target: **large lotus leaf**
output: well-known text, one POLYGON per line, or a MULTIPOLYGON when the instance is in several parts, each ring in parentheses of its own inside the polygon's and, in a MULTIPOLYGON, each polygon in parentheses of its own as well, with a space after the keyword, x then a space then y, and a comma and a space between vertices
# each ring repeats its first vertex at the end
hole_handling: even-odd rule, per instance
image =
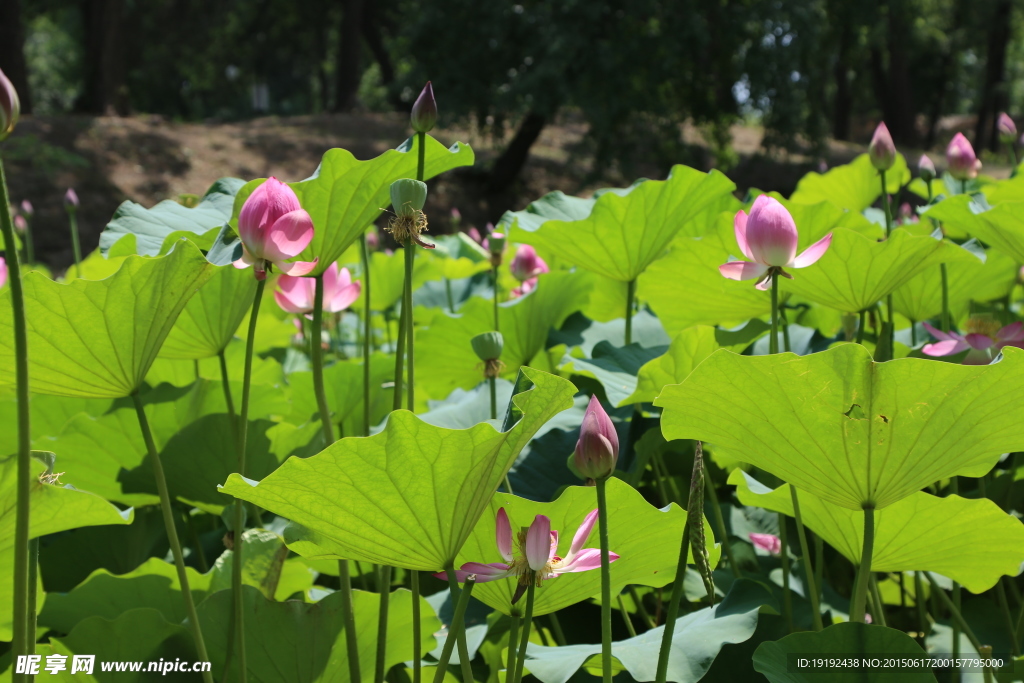
POLYGON ((925 212, 924 216, 961 230, 1011 257, 1018 262, 1024 262, 1024 202, 1016 201, 1002 202, 991 207, 983 199, 966 195, 958 195, 947 198, 931 207, 925 212))
POLYGON ((721 447, 734 455, 834 504, 857 510, 869 504, 880 510, 940 479, 956 475, 979 477, 987 473, 1003 453, 1024 450, 1024 404, 1018 399, 1024 389, 1024 350, 1005 348, 1003 361, 986 366, 965 366, 911 358, 876 364, 862 345, 842 344, 823 352, 801 357, 790 354, 748 357, 719 350, 698 366, 682 384, 666 387, 654 404, 665 408, 661 424, 666 439, 702 439, 721 447))
POLYGON ((625 347, 616 347, 603 340, 593 350, 590 358, 579 358, 569 354, 564 355, 559 371, 576 374, 596 379, 604 388, 607 400, 614 406, 622 405, 626 398, 635 391, 637 384, 637 374, 645 364, 660 356, 667 348, 663 346, 650 348, 646 348, 635 342, 625 347))
MULTIPOLYGON (((127 259, 115 275, 100 281, 75 280, 69 284, 58 284, 36 273, 30 273, 24 277, 31 387, 34 392, 64 396, 95 397, 123 397, 138 389, 178 315, 191 297, 216 270, 191 243, 182 240, 168 256, 153 258, 132 257, 127 259)), ((0 383, 13 384, 15 367, 12 310, 5 298, 0 304, 0 383)))
POLYGON ((628 195, 648 180, 640 178, 627 188, 605 188, 597 190, 592 197, 577 197, 566 195, 561 191, 551 192, 532 202, 522 211, 506 211, 496 227, 496 231, 508 234, 514 229, 525 230, 531 232, 536 231, 546 222, 551 220, 566 221, 574 221, 581 220, 589 216, 598 198, 605 194, 628 195))
MULTIPOLYGON (((613 596, 630 584, 660 587, 673 581, 679 553, 679 544, 686 518, 686 511, 673 504, 663 511, 653 507, 632 487, 618 478, 608 479, 609 548, 621 557, 611 565, 611 588, 613 596)), ((457 565, 467 562, 502 562, 495 540, 495 515, 504 506, 514 529, 529 526, 537 514, 550 517, 552 530, 559 530, 559 556, 565 557, 577 528, 589 512, 596 509, 596 493, 593 487, 570 486, 553 503, 537 502, 504 493, 495 494, 488 510, 479 521, 459 554, 457 565)), ((565 574, 545 581, 536 591, 534 615, 547 614, 598 595, 601 590, 600 570, 565 574)), ((517 579, 511 578, 478 584, 474 589, 474 597, 505 614, 510 614, 512 597, 517 587, 517 579)), ((713 567, 717 563, 720 549, 715 546, 710 527, 705 520, 705 530, 713 567)), ((586 547, 598 547, 598 530, 596 524, 586 547)))
MULTIPOLYGON (((749 579, 740 579, 734 583, 725 599, 717 605, 695 611, 678 618, 672 640, 666 680, 676 683, 696 683, 706 674, 724 645, 747 641, 756 630, 760 606, 773 605, 774 600, 764 587, 749 579)), ((545 647, 532 642, 528 645, 525 668, 543 683, 567 683, 575 672, 584 666, 600 666, 601 644, 574 645, 558 647, 545 647)), ((637 681, 655 680, 664 629, 664 624, 627 640, 612 643, 612 656, 637 681)))
POLYGON ((510 235, 512 240, 531 244, 572 264, 614 279, 627 282, 633 280, 663 253, 684 223, 719 197, 729 193, 736 187, 727 177, 715 171, 705 174, 684 166, 675 166, 666 181, 644 181, 627 194, 605 193, 599 197, 587 217, 573 221, 548 220, 532 231, 517 224, 510 235))
POLYGON ((461 232, 455 235, 446 235, 431 238, 436 247, 429 254, 438 260, 438 265, 444 277, 450 280, 467 278, 481 272, 489 271, 491 267, 489 252, 464 233, 461 232))
MULTIPOLYGON (((395 150, 389 150, 371 160, 359 161, 347 150, 338 148, 329 150, 325 153, 319 166, 310 179, 288 184, 295 192, 302 206, 310 215, 314 224, 314 236, 312 242, 295 260, 311 261, 319 257, 319 263, 313 274, 321 273, 345 252, 390 203, 390 186, 395 180, 415 177, 419 155, 418 136, 413 136, 395 150)), ((424 181, 453 168, 472 165, 475 157, 472 149, 463 143, 456 143, 449 149, 430 136, 426 135, 424 181)), ((249 181, 235 196, 231 226, 237 229, 237 219, 244 202, 265 179, 249 181)))
MULTIPOLYGON (((223 376, 218 357, 214 356, 195 360, 175 360, 157 357, 146 376, 146 383, 152 388, 164 383, 180 387, 188 387, 198 379, 221 380, 223 376)), ((254 351, 252 360, 251 381, 253 386, 260 385, 281 387, 285 385, 285 375, 283 366, 271 353, 261 358, 258 351, 254 351)), ((227 344, 224 351, 229 380, 233 387, 233 392, 236 397, 240 397, 244 369, 246 341, 237 337, 227 344)), ((283 344, 276 347, 268 347, 264 352, 273 348, 279 349, 282 356, 289 345, 283 344)), ((259 333, 257 333, 257 347, 259 344, 259 333)), ((291 332, 296 332, 295 328, 291 326, 291 332)), ((265 306, 276 304, 271 302, 265 306)))
MULTIPOLYGON (((122 511, 98 496, 56 483, 47 483, 38 479, 46 470, 45 463, 32 459, 32 469, 33 479, 30 490, 30 501, 31 511, 29 531, 31 539, 79 527, 102 525, 123 525, 132 523, 133 513, 131 509, 122 511)), ((0 458, 0 551, 14 545, 16 512, 17 458, 11 456, 6 458, 0 458)))
POLYGON ((793 279, 780 279, 781 288, 803 298, 845 312, 856 313, 873 305, 918 274, 945 262, 978 262, 977 257, 951 243, 926 236, 914 236, 901 229, 895 230, 889 239, 879 242, 845 229, 836 229, 829 249, 816 264, 807 268, 792 271, 793 279))
POLYGON ((251 310, 256 287, 256 280, 248 269, 243 270, 230 267, 221 267, 199 290, 189 301, 182 311, 160 350, 160 357, 173 359, 192 360, 215 356, 225 349, 234 336, 246 314, 251 310))
MULTIPOLYGON (((363 422, 363 366, 361 362, 349 360, 336 362, 324 368, 324 381, 327 400, 335 427, 341 427, 341 435, 360 435, 363 422)), ((376 353, 371 356, 370 390, 371 394, 370 425, 376 425, 390 412, 393 404, 393 390, 384 388, 385 383, 394 381, 394 356, 376 353)), ((295 424, 302 424, 310 419, 320 420, 313 385, 312 372, 293 372, 288 379, 292 389, 292 417, 295 424)))
MULTIPOLYGON (((592 355, 597 345, 603 341, 617 347, 625 346, 625 321, 622 317, 606 322, 600 322, 589 319, 580 312, 567 318, 559 328, 551 330, 548 336, 549 345, 564 345, 587 356, 592 355)), ((632 317, 632 341, 646 348, 666 346, 672 341, 663 327, 659 319, 646 310, 641 310, 632 317)))
MULTIPOLYGON (((986 302, 1001 298, 1009 293, 1016 283, 1018 264, 1004 252, 992 249, 985 252, 985 263, 976 260, 951 262, 947 266, 949 306, 953 320, 961 318, 969 312, 971 301, 986 302)), ((928 320, 939 316, 942 310, 941 268, 932 267, 919 274, 893 292, 894 311, 914 321, 928 320)))
MULTIPOLYGON (((288 559, 289 551, 282 537, 270 530, 260 528, 246 529, 243 535, 244 543, 242 580, 245 585, 256 587, 266 599, 284 600, 296 593, 304 594, 313 587, 314 573, 306 564, 297 558, 288 559)), ((208 577, 209 593, 231 589, 231 578, 234 555, 233 550, 226 550, 216 561, 208 577)))
MULTIPOLYGON (((862 154, 848 164, 836 167, 823 174, 812 172, 804 176, 798 183, 796 189, 791 196, 792 202, 812 204, 823 201, 830 201, 838 206, 858 213, 873 204, 882 194, 881 182, 878 171, 874 168, 867 154, 862 154)), ((897 194, 901 187, 910 181, 910 173, 903 155, 897 154, 895 165, 885 174, 888 194, 897 194)))
POLYGON ((831 683, 935 683, 936 679, 930 668, 922 669, 874 667, 832 667, 825 670, 813 667, 794 669, 793 659, 840 658, 860 659, 866 656, 881 659, 921 658, 926 654, 913 638, 902 632, 885 626, 856 623, 841 623, 830 626, 819 632, 794 633, 779 640, 763 642, 754 653, 754 668, 768 678, 771 683, 812 683, 826 679, 831 683))
POLYGON ((639 369, 634 392, 615 405, 653 402, 665 386, 682 382, 696 366, 718 349, 725 348, 740 353, 755 339, 769 329, 761 320, 753 320, 745 329, 749 328, 747 336, 703 325, 691 327, 677 334, 666 352, 662 355, 647 362, 639 369))
MULTIPOLYGON (((871 568, 878 572, 933 571, 957 581, 976 594, 992 588, 1002 575, 1015 576, 1024 558, 1024 525, 988 499, 971 500, 955 496, 940 498, 924 492, 917 492, 876 512, 874 551, 871 568)), ((802 490, 799 495, 803 523, 855 564, 860 562, 863 538, 863 514, 827 502, 802 490)), ((730 475, 729 483, 736 485, 739 502, 794 516, 788 483, 772 491, 738 469, 730 475)))
POLYGON ((232 474, 222 488, 223 492, 254 503, 307 528, 314 536, 313 542, 343 558, 369 561, 412 569, 436 571, 454 560, 518 453, 549 418, 572 405, 575 389, 569 381, 524 367, 523 373, 534 383, 531 389, 512 397, 522 416, 508 432, 499 432, 486 422, 462 431, 431 426, 405 410, 392 413, 383 431, 371 437, 342 439, 315 456, 302 460, 293 457, 260 483, 232 474))
MULTIPOLYGON (((490 301, 475 298, 468 301, 455 316, 439 312, 428 329, 418 329, 416 337, 416 383, 432 398, 446 397, 456 388, 468 389, 477 385, 483 377, 481 362, 472 351, 470 341, 475 335, 494 330, 493 306, 490 301)), ((534 359, 544 351, 549 330, 562 324, 569 315, 584 306, 588 292, 580 286, 573 273, 553 272, 539 276, 537 288, 525 296, 499 305, 499 327, 504 339, 504 346, 501 358, 505 365, 503 374, 513 376, 522 365, 540 365, 534 359)))
MULTIPOLYGON (((395 305, 403 294, 404 282, 404 251, 398 250, 393 255, 378 251, 370 254, 370 289, 371 309, 375 311, 384 311, 395 305)), ((441 278, 443 274, 439 259, 432 257, 420 249, 414 263, 413 282, 414 291, 428 281, 441 278)), ((352 304, 352 310, 363 311, 365 304, 363 289, 358 300, 352 304)))
MULTIPOLYGON (((256 683, 350 683, 340 592, 335 592, 312 604, 297 601, 269 602, 254 589, 247 587, 243 591, 246 614, 244 620, 248 659, 248 679, 256 683)), ((197 608, 213 666, 214 680, 222 680, 232 602, 230 591, 223 591, 213 595, 197 608)), ((389 601, 385 669, 413 657, 412 627, 412 593, 403 589, 391 593, 389 601)), ((380 595, 357 590, 352 593, 355 622, 359 626, 358 641, 361 680, 370 683, 374 680, 377 633, 376 626, 380 600, 380 595)), ((426 598, 420 598, 420 652, 425 653, 434 647, 433 633, 440 628, 440 623, 426 598)))

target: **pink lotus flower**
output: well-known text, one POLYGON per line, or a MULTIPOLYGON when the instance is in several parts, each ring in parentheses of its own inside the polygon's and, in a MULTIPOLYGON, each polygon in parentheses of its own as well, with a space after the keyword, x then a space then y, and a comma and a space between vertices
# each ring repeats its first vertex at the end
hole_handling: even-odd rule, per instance
POLYGON ((243 247, 243 256, 233 264, 238 268, 244 268, 251 265, 255 266, 255 274, 258 280, 265 280, 268 264, 272 264, 285 274, 298 277, 309 273, 315 268, 318 258, 310 262, 286 262, 306 249, 312 239, 314 231, 312 220, 308 213, 302 209, 295 192, 286 184, 272 177, 255 189, 243 206, 238 219, 239 234, 243 247))
MULTIPOLYGON (((347 268, 339 269, 336 263, 329 265, 323 274, 323 283, 324 293, 323 310, 332 313, 338 313, 345 310, 360 296, 361 282, 352 282, 351 275, 347 268)), ((275 293, 275 300, 281 308, 290 313, 305 314, 312 312, 314 308, 315 286, 315 278, 282 275, 277 282, 278 289, 275 293)))
POLYGON ((8 267, 4 258, 0 256, 0 287, 3 287, 7 280, 8 276, 8 267))
POLYGON ((535 250, 532 246, 523 244, 519 246, 515 256, 510 264, 510 268, 514 277, 522 283, 541 274, 549 272, 549 268, 544 260, 538 256, 535 250))
POLYGON ((524 296, 532 291, 536 288, 539 279, 535 277, 521 283, 520 286, 513 288, 510 292, 510 298, 515 299, 524 296))
POLYGON ((967 180, 975 178, 982 166, 981 162, 977 157, 971 144, 963 134, 958 132, 949 143, 946 152, 947 163, 950 174, 957 180, 967 180))
POLYGON ((19 214, 14 216, 13 223, 14 228, 20 233, 24 233, 27 228, 27 222, 24 216, 19 214))
POLYGON ((873 166, 877 169, 881 171, 889 170, 895 162, 896 156, 896 149, 892 138, 884 122, 878 124, 868 148, 868 154, 873 166))
POLYGON ((781 539, 777 536, 771 534, 753 533, 748 534, 751 541, 756 548, 759 548, 773 555, 777 555, 781 554, 782 547, 781 543, 781 539))
POLYGON ((947 333, 937 329, 927 323, 922 324, 939 342, 925 345, 922 350, 924 354, 934 357, 953 355, 970 349, 962 363, 966 365, 984 365, 990 363, 1004 346, 1012 346, 1024 348, 1024 323, 1018 322, 1000 327, 999 323, 989 318, 975 317, 968 320, 966 327, 967 334, 947 333))
POLYGON ((584 478, 596 480, 610 476, 615 469, 619 450, 619 441, 614 425, 603 408, 597 396, 592 396, 582 422, 580 436, 574 451, 573 460, 577 472, 584 478))
POLYGON ((1006 113, 1002 111, 997 120, 997 131, 1002 141, 1006 144, 1012 144, 1017 136, 1017 132, 1015 124, 1012 118, 1006 113))
MULTIPOLYGON (((496 517, 496 544, 503 562, 490 563, 468 562, 455 572, 459 582, 464 582, 467 576, 476 574, 478 583, 514 577, 518 577, 519 585, 512 600, 514 605, 533 579, 539 587, 543 580, 553 579, 565 573, 587 571, 601 568, 600 549, 582 547, 587 543, 598 517, 598 510, 591 511, 584 519, 575 533, 568 554, 563 558, 557 555, 559 532, 551 530, 550 519, 544 515, 537 515, 528 530, 519 534, 514 549, 512 526, 505 510, 500 508, 496 517)), ((609 552, 609 561, 620 559, 617 554, 609 552)), ((436 577, 444 579, 445 573, 437 573, 436 577)))
POLYGON ((741 210, 734 217, 734 231, 740 250, 750 261, 732 261, 719 267, 720 273, 728 279, 739 280, 757 279, 756 288, 765 291, 770 284, 773 272, 793 279, 783 268, 804 268, 817 262, 830 246, 832 236, 831 232, 797 256, 798 232, 792 216, 780 202, 766 195, 760 195, 753 204, 749 216, 741 210))

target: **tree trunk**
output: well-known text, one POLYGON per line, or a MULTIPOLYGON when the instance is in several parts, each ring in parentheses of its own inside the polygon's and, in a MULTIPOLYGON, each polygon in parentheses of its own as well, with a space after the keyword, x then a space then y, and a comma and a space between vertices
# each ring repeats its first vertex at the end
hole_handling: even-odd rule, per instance
POLYGON ((490 172, 487 187, 490 192, 499 192, 509 187, 517 178, 529 155, 530 149, 541 133, 547 122, 546 116, 530 111, 522 120, 516 133, 508 146, 495 162, 490 172))
POLYGON ((975 146, 979 149, 989 148, 995 152, 999 143, 996 125, 998 113, 1006 108, 1008 101, 1007 85, 1005 81, 1005 69, 1008 46, 1011 38, 1011 24, 1012 0, 997 0, 989 25, 990 29, 987 44, 987 56, 975 136, 975 146))
POLYGON ((343 0, 343 14, 341 22, 340 43, 337 68, 335 112, 344 112, 351 111, 357 103, 358 90, 362 72, 360 67, 362 22, 364 0, 343 0))
POLYGON ((84 91, 76 103, 76 110, 89 113, 115 115, 125 115, 129 113, 129 104, 125 78, 126 65, 124 55, 123 0, 85 0, 82 6, 86 38, 85 53, 86 71, 84 91))
POLYGON ((31 113, 32 107, 32 99, 28 81, 26 63, 24 53, 24 32, 22 23, 21 6, 20 0, 0 0, 0 68, 10 81, 18 93, 22 113, 31 113))

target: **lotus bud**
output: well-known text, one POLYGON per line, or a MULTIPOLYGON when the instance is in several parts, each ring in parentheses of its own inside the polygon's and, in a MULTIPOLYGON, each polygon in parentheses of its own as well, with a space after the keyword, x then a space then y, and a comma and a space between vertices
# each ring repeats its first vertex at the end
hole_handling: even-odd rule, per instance
POLYGON ((70 212, 76 211, 79 208, 80 202, 76 192, 73 188, 68 188, 64 197, 64 204, 66 209, 70 212))
POLYGON ((458 208, 453 207, 451 210, 451 220, 452 232, 457 232, 461 223, 462 219, 462 215, 458 208))
POLYGON ((881 171, 889 170, 894 165, 896 156, 896 149, 891 136, 884 122, 881 122, 877 127, 868 148, 868 152, 872 165, 877 169, 881 171))
POLYGON ((926 154, 923 153, 918 163, 918 171, 919 175, 926 183, 931 181, 936 175, 936 169, 933 162, 926 154))
POLYGON ((366 233, 366 237, 367 247, 371 250, 377 250, 380 244, 380 240, 376 229, 371 227, 366 233))
POLYGON ((576 471, 587 479, 596 480, 606 478, 611 475, 616 466, 619 450, 618 437, 613 424, 596 396, 593 396, 585 413, 581 427, 580 437, 576 445, 573 457, 576 471))
POLYGON ((21 212, 27 216, 31 218, 34 214, 34 208, 32 204, 29 200, 26 199, 21 202, 21 212))
POLYGON ((27 222, 24 216, 20 215, 14 215, 13 224, 15 229, 20 233, 25 233, 27 226, 27 222))
POLYGON ((997 122, 997 130, 1000 138, 1003 143, 1009 145, 1013 144, 1017 136, 1017 131, 1013 119, 1004 112, 999 115, 997 122))
POLYGON ((434 245, 422 241, 419 236, 427 227, 427 219, 422 210, 426 200, 427 192, 427 185, 420 181, 406 178, 397 180, 389 187, 393 206, 396 215, 390 222, 387 229, 399 243, 407 246, 415 243, 425 248, 434 248, 434 245))
POLYGON ((14 129, 18 121, 20 114, 20 101, 16 90, 13 85, 3 72, 4 71, 0 70, 0 141, 6 139, 14 129))
POLYGON ((437 117, 437 107, 431 83, 429 80, 412 107, 411 116, 411 122, 413 130, 418 133, 426 133, 432 130, 436 123, 437 117))
POLYGON ((975 178, 982 165, 980 160, 978 160, 971 144, 963 134, 958 132, 949 143, 946 152, 947 163, 950 174, 956 179, 964 181, 975 178))
POLYGON ((474 351, 483 364, 485 378, 490 379, 498 377, 505 366, 500 357, 503 350, 503 338, 500 332, 495 331, 480 334, 470 339, 474 351))

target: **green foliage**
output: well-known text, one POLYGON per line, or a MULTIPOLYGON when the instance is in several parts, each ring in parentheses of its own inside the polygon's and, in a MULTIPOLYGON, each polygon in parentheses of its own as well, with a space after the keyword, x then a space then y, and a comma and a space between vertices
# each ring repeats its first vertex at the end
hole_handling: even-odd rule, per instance
MULTIPOLYGON (((878 171, 873 167, 867 154, 862 154, 849 163, 832 169, 823 174, 812 172, 802 178, 791 198, 794 203, 804 203, 811 204, 824 201, 831 202, 837 206, 858 213, 873 204, 882 194, 881 182, 878 171)), ((898 154, 893 168, 886 172, 886 182, 888 193, 893 194, 910 181, 910 173, 904 155, 898 154)))

